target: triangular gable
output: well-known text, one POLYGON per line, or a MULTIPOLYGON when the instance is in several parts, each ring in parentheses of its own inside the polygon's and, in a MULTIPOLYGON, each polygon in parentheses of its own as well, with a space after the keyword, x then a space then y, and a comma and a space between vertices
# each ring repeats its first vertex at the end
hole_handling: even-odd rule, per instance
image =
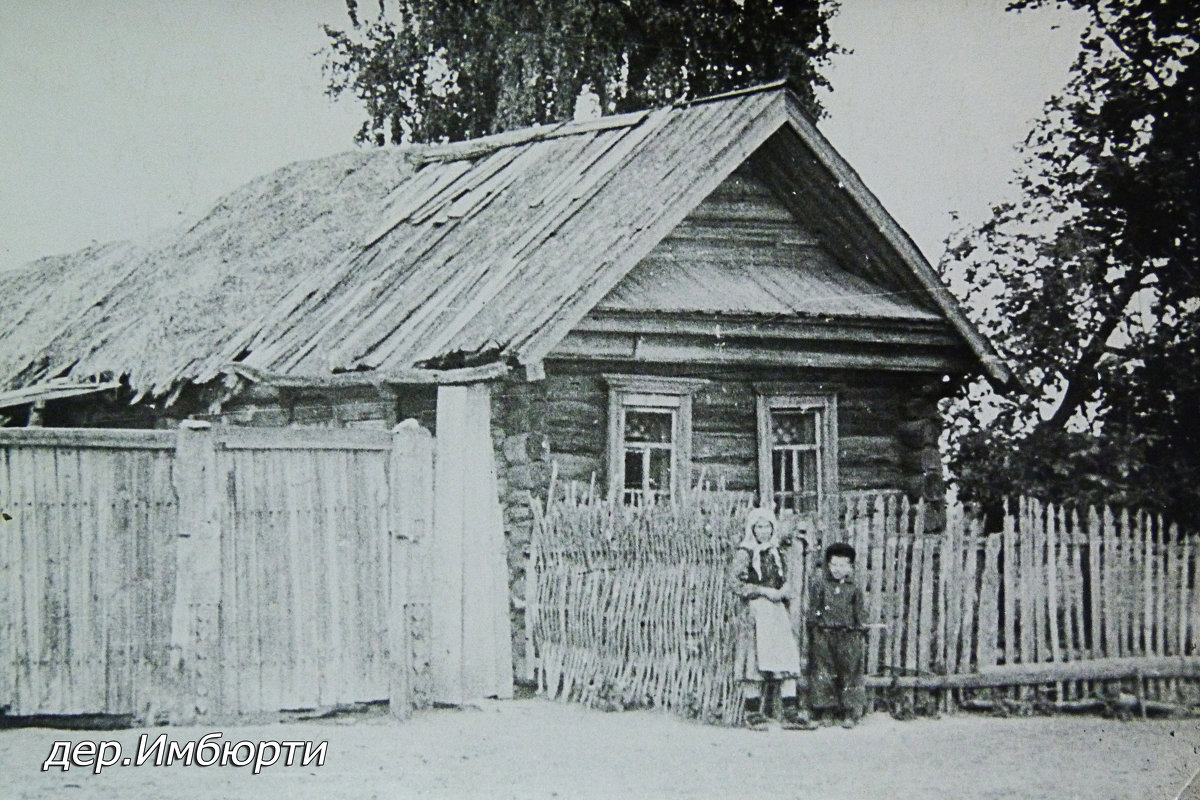
MULTIPOLYGON (((711 163, 710 168, 690 192, 663 196, 671 207, 659 219, 679 223, 696 205, 759 149, 790 161, 795 171, 774 189, 781 195, 797 198, 800 186, 824 186, 824 191, 809 208, 823 208, 847 236, 831 238, 871 240, 877 261, 858 265, 861 270, 877 277, 882 285, 921 296, 945 317, 983 366, 985 374, 994 384, 1004 387, 1012 385, 1014 376, 990 343, 973 325, 907 234, 869 190, 858 175, 807 118, 794 95, 786 89, 770 93, 775 101, 759 109, 757 118, 747 121, 747 134, 711 163)), ((652 245, 639 252, 633 247, 625 251, 623 258, 602 271, 553 316, 552 322, 517 351, 522 363, 538 362, 650 252, 652 245)), ((675 226, 667 225, 660 229, 659 241, 675 226)))
POLYGON ((593 312, 694 314, 779 317, 823 317, 930 322, 942 317, 912 300, 912 292, 891 290, 844 270, 824 243, 796 219, 791 211, 755 175, 749 163, 739 168, 699 205, 600 301, 593 312))

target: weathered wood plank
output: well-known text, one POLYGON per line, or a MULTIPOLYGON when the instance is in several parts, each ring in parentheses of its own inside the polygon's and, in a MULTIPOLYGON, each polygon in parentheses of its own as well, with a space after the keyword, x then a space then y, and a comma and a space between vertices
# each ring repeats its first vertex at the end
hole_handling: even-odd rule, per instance
POLYGON ((1045 527, 1046 532, 1045 551, 1046 583, 1046 630, 1048 641, 1050 661, 1061 661, 1059 614, 1061 585, 1060 578, 1062 571, 1058 541, 1062 520, 1060 508, 1051 505, 1046 508, 1045 527))
POLYGON ((976 660, 977 668, 990 667, 1000 659, 1000 648, 996 639, 1000 634, 1000 605, 998 601, 1001 585, 1000 569, 1001 557, 1000 549, 1003 541, 1001 536, 987 536, 984 545, 984 559, 983 576, 980 580, 979 613, 979 632, 976 647, 976 660))
MULTIPOLYGON (((1200 657, 1130 657, 1111 659, 1096 659, 1071 662, 999 665, 968 674, 938 676, 900 677, 894 684, 901 688, 941 689, 994 687, 1041 684, 1067 680, 1121 680, 1139 676, 1152 679, 1171 678, 1200 678, 1200 657)), ((867 685, 871 688, 884 688, 893 685, 893 681, 887 678, 868 678, 867 685)))
MULTIPOLYGON (((867 622, 874 623, 885 622, 884 581, 888 565, 886 560, 886 527, 882 524, 885 511, 882 497, 875 497, 872 503, 864 495, 857 498, 856 511, 860 515, 861 523, 869 532, 870 542, 869 557, 867 622)), ((879 671, 882 631, 874 626, 868 633, 867 674, 874 674, 879 671)))
POLYGON ((926 537, 924 528, 925 510, 924 500, 919 500, 914 527, 914 535, 922 542, 924 552, 920 575, 919 609, 917 635, 918 639, 916 665, 919 669, 930 670, 934 632, 934 574, 935 560, 939 547, 938 540, 926 537))
POLYGON ((1016 637, 1016 623, 1017 595, 1019 583, 1016 528, 1012 510, 1006 508, 1002 533, 1002 554, 1003 558, 1002 575, 1004 585, 1003 592, 1003 642, 1005 663, 1015 663, 1020 660, 1020 652, 1016 637))
POLYGON ((390 449, 390 440, 387 431, 364 428, 267 428, 228 427, 217 429, 215 438, 220 447, 231 450, 246 449, 258 451, 289 450, 305 451, 312 450, 371 450, 386 452, 390 449))
POLYGON ((0 447, 41 448, 106 448, 122 450, 140 449, 171 450, 175 448, 176 435, 173 431, 141 430, 38 428, 9 428, 0 430, 0 447))

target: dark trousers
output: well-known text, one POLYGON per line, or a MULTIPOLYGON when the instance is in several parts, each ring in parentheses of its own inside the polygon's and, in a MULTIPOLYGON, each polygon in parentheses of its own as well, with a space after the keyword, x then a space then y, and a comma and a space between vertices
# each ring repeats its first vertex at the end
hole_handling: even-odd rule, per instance
POLYGON ((810 631, 810 704, 815 711, 839 711, 857 716, 862 714, 865 706, 865 691, 863 679, 863 635, 855 630, 812 627, 810 631))

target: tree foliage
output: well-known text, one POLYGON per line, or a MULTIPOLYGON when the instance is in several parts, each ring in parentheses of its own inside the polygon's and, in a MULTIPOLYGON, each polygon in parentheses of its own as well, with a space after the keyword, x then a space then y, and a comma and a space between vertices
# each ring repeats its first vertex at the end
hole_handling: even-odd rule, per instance
POLYGON ((814 90, 828 85, 819 70, 838 49, 831 42, 827 23, 837 9, 830 0, 532 0, 380 0, 374 17, 363 18, 357 0, 347 0, 349 28, 324 27, 330 42, 325 66, 330 95, 350 93, 363 103, 367 115, 356 140, 376 144, 464 139, 533 124, 571 119, 581 92, 588 88, 604 113, 640 109, 777 79, 787 79, 814 116, 822 112, 814 90))
POLYGON ((1017 177, 1022 199, 994 207, 991 219, 950 244, 942 270, 965 267, 968 307, 1009 357, 1030 391, 996 398, 969 386, 955 403, 951 464, 966 497, 985 500, 1022 491, 1055 500, 1106 501, 1155 507, 1193 526, 1200 518, 1200 341, 1197 326, 1200 303, 1200 88, 1198 84, 1200 6, 1188 0, 1020 0, 1010 7, 1019 10, 1050 5, 1070 6, 1088 17, 1067 87, 1050 101, 1022 147, 1024 163, 1017 177))

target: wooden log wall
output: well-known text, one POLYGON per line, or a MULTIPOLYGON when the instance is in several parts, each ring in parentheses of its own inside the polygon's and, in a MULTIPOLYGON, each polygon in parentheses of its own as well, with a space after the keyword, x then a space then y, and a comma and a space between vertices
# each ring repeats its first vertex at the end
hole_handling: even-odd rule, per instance
POLYGON ((530 495, 544 501, 553 469, 558 480, 606 487, 607 415, 608 389, 602 374, 615 373, 702 377, 713 382, 696 393, 693 400, 693 468, 689 482, 703 480, 735 492, 757 494, 758 485, 755 383, 771 383, 776 391, 811 392, 814 386, 826 386, 838 394, 839 476, 841 492, 910 490, 914 499, 927 498, 929 530, 940 530, 943 489, 937 439, 941 427, 936 408, 937 384, 928 376, 880 373, 816 372, 798 377, 796 370, 729 368, 652 369, 644 365, 586 363, 557 361, 547 364, 547 378, 531 384, 514 375, 493 389, 493 435, 510 570, 511 617, 516 675, 528 675, 524 659, 526 633, 521 599, 525 597, 526 561, 532 529, 530 495))
POLYGON ((211 428, 201 421, 178 432, 31 429, 0 431, 0 503, 13 520, 0 524, 0 709, 9 714, 123 714, 150 721, 331 706, 392 698, 400 713, 429 701, 429 587, 423 548, 430 522, 432 449, 429 434, 414 426, 385 431, 211 428))
POLYGON ((553 362, 545 380, 532 385, 512 379, 497 391, 493 407, 494 439, 504 470, 506 521, 526 523, 518 541, 528 541, 528 512, 516 507, 527 506, 526 491, 545 493, 551 464, 557 464, 559 478, 606 485, 607 388, 603 373, 629 373, 708 378, 713 382, 696 393, 693 402, 693 467, 689 483, 702 479, 734 491, 758 492, 755 383, 771 383, 778 392, 810 393, 816 385, 838 393, 839 479, 841 492, 904 489, 912 499, 940 500, 944 496, 937 442, 940 426, 936 405, 936 388, 928 377, 881 373, 817 373, 798 376, 796 371, 740 368, 649 369, 646 365, 608 365, 553 362))

